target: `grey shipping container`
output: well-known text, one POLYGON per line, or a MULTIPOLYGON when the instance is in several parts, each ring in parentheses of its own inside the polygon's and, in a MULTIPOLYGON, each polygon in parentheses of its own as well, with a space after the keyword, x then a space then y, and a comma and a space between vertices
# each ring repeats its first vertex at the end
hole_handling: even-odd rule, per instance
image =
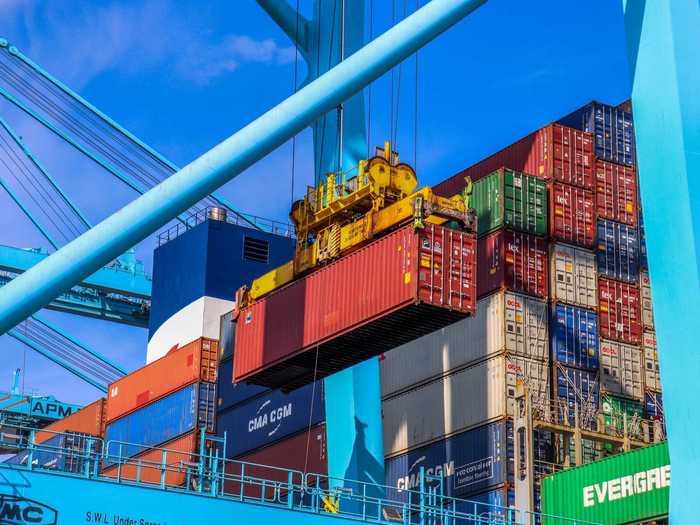
POLYGON ((651 331, 645 331, 643 334, 643 345, 642 350, 644 354, 644 378, 645 388, 650 391, 661 392, 661 382, 657 346, 655 333, 651 331))
POLYGON ((384 400, 382 404, 385 456, 397 455, 468 429, 501 419, 514 413, 517 386, 519 382, 526 385, 536 406, 545 409, 549 398, 549 363, 502 354, 486 360, 416 388, 384 400))
POLYGON ((505 351, 512 355, 547 361, 549 352, 547 309, 545 301, 512 292, 497 292, 478 301, 476 316, 455 323, 388 352, 381 362, 382 397, 386 397, 438 378, 451 372, 505 351))
POLYGON ((209 432, 214 432, 214 418, 216 403, 216 384, 202 382, 192 384, 112 422, 106 426, 105 435, 109 455, 133 456, 153 447, 163 444, 197 428, 204 428, 209 432))
POLYGON ((639 400, 643 400, 644 386, 642 371, 642 352, 639 347, 623 343, 601 339, 600 350, 601 385, 609 393, 639 400))
POLYGON ((277 390, 258 396, 252 400, 217 414, 217 432, 221 437, 226 431, 226 449, 228 457, 237 457, 259 448, 269 445, 303 430, 309 426, 321 423, 325 418, 325 403, 323 391, 323 381, 318 381, 287 393, 277 390))
POLYGON ((550 287, 552 300, 592 309, 597 308, 597 268, 595 254, 591 251, 559 243, 551 243, 550 248, 550 276, 551 282, 550 287))
POLYGON ((640 271, 640 292, 642 307, 642 322, 644 330, 654 330, 654 321, 652 300, 650 280, 648 271, 640 271))

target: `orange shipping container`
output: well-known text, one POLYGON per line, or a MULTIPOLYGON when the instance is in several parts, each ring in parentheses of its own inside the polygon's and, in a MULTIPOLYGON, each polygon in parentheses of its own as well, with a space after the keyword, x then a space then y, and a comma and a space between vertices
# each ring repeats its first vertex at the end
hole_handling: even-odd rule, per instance
POLYGON ((106 400, 101 398, 67 417, 57 421, 45 427, 44 431, 37 432, 35 439, 37 443, 43 443, 58 433, 69 432, 75 432, 87 434, 98 437, 103 437, 105 425, 105 408, 106 400))
POLYGON ((218 361, 218 341, 206 338, 200 338, 182 347, 171 351, 165 356, 155 361, 109 385, 106 421, 110 422, 164 396, 192 383, 200 381, 215 383, 217 379, 218 361))
MULTIPOLYGON (((128 464, 121 465, 121 479, 126 480, 157 484, 161 482, 162 465, 164 461, 166 465, 165 484, 172 487, 182 486, 186 483, 188 471, 192 476, 197 474, 197 466, 199 459, 197 451, 199 447, 200 435, 199 430, 195 430, 158 448, 154 449, 130 459, 128 464)), ((103 470, 102 475, 113 478, 117 478, 120 469, 116 464, 103 470)))

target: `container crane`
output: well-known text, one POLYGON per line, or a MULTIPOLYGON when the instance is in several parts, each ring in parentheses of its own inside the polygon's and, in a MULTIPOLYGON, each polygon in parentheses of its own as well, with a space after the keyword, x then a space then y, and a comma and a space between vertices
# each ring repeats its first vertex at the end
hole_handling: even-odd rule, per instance
MULTIPOLYGON (((651 278, 662 292, 654 295, 659 340, 668 352, 660 356, 664 386, 669 398, 667 414, 671 461, 674 465, 674 489, 671 493, 670 511, 672 523, 692 523, 697 514, 692 504, 697 461, 698 436, 694 420, 687 416, 699 400, 693 387, 700 372, 692 330, 700 311, 700 283, 696 242, 698 187, 691 174, 697 171, 700 146, 700 113, 696 92, 700 79, 699 33, 700 5, 694 0, 663 1, 623 0, 633 89, 632 102, 637 121, 637 134, 642 200, 648 215, 647 235, 652 247, 650 259, 651 278), (652 183, 654 175, 667 172, 672 182, 659 187, 652 183), (678 203, 677 188, 686 189, 678 203), (673 280, 680 272, 687 279, 673 280)), ((435 0, 242 130, 141 197, 0 290, 0 330, 5 331, 166 222, 313 121, 484 2, 435 0)))

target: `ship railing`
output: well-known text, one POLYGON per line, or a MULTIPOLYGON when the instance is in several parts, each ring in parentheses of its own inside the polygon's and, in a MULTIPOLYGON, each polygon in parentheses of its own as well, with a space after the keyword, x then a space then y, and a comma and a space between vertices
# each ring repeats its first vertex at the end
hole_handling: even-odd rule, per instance
POLYGON ((665 440, 666 435, 663 423, 659 418, 645 418, 639 415, 633 415, 616 412, 609 413, 604 411, 594 403, 587 400, 574 403, 559 398, 543 403, 532 404, 532 416, 534 420, 559 426, 568 427, 572 429, 578 428, 607 435, 619 439, 627 438, 646 443, 655 443, 665 440))
POLYGON ((420 467, 418 475, 418 487, 404 488, 311 473, 305 475, 304 487, 311 497, 312 510, 316 512, 327 512, 365 522, 389 524, 420 525, 594 525, 594 522, 570 519, 517 509, 511 507, 443 495, 444 478, 428 475, 424 467, 420 467))
POLYGON ((292 224, 243 213, 231 213, 221 208, 209 206, 190 214, 170 227, 157 234, 158 247, 178 237, 189 230, 208 220, 216 220, 248 228, 256 229, 268 233, 289 238, 295 238, 295 229, 292 224))
POLYGON ((216 446, 210 447, 203 453, 159 447, 150 447, 112 440, 105 443, 102 439, 79 433, 43 431, 42 442, 36 440, 37 431, 32 430, 24 443, 17 444, 16 438, 0 444, 21 447, 24 460, 12 462, 14 466, 27 469, 59 471, 63 474, 124 484, 155 487, 164 490, 188 493, 204 493, 214 497, 299 511, 349 518, 369 523, 416 525, 597 525, 592 523, 522 511, 516 508, 460 499, 443 495, 444 479, 426 474, 421 466, 418 487, 400 488, 247 462, 220 458, 216 446))

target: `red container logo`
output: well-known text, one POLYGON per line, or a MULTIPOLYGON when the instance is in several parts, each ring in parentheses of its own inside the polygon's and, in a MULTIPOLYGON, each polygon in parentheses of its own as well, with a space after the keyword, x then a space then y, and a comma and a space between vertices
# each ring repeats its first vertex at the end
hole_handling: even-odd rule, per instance
POLYGON ((590 247, 595 243, 596 229, 595 204, 593 192, 582 188, 556 182, 550 187, 550 236, 554 239, 586 247, 590 247))
POLYGON ((522 233, 503 230, 490 234, 478 240, 478 269, 477 292, 478 296, 482 297, 500 289, 506 289, 540 297, 546 298, 548 293, 547 266, 547 245, 544 239, 522 233))
POLYGON ((633 167, 620 165, 605 161, 596 160, 596 206, 597 214, 601 217, 633 226, 637 224, 637 208, 638 196, 636 172, 633 167))
POLYGON ((640 291, 637 286, 604 278, 599 278, 599 320, 601 337, 631 344, 640 344, 642 337, 640 291))

